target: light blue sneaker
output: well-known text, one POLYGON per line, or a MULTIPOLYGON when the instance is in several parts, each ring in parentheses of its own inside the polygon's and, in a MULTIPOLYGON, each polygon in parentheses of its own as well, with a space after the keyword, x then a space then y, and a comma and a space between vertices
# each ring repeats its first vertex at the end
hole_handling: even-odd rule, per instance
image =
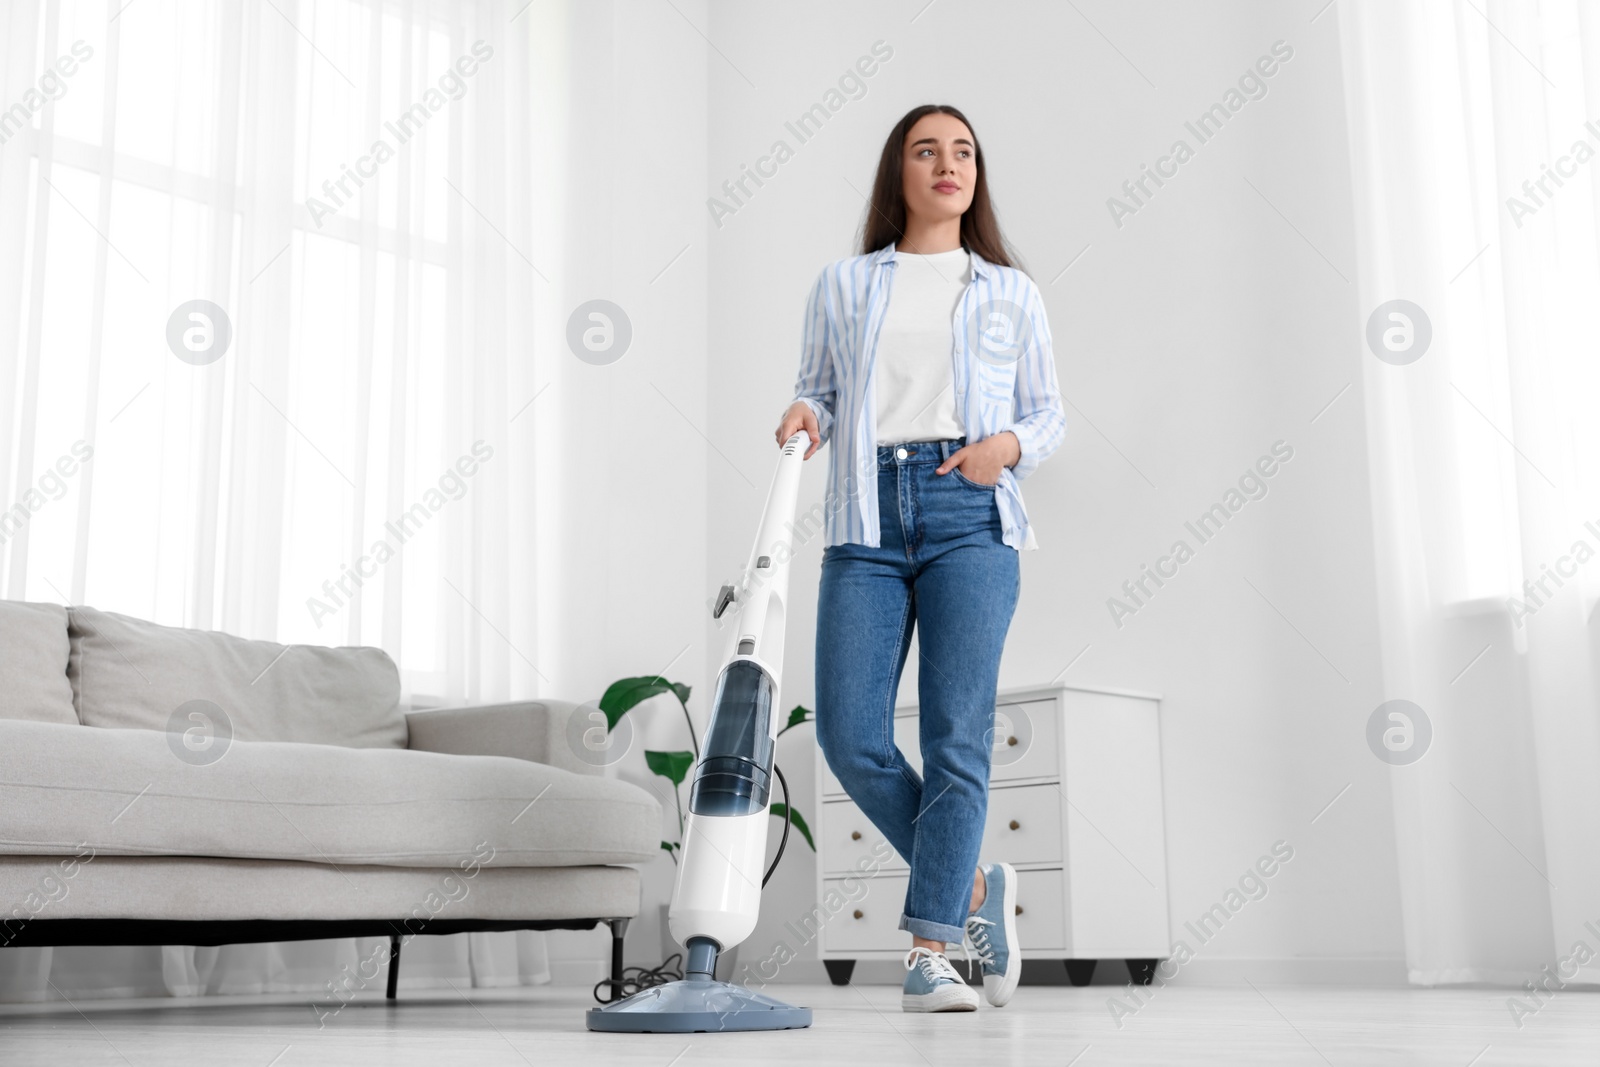
MULTIPOLYGON (((1007 1003, 1016 989, 1020 976, 1022 960, 1019 953, 1011 950, 1017 945, 1015 923, 1017 883, 1016 871, 1006 862, 997 862, 981 866, 986 886, 984 902, 966 921, 967 941, 977 950, 982 969, 985 996, 990 1004, 997 1007, 1007 1003)), ((971 958, 968 954, 967 959, 970 974, 971 958)))
POLYGON ((907 1012, 975 1011, 979 1003, 977 992, 964 983, 944 954, 918 946, 910 950, 905 961, 908 973, 903 986, 902 1007, 907 1012))

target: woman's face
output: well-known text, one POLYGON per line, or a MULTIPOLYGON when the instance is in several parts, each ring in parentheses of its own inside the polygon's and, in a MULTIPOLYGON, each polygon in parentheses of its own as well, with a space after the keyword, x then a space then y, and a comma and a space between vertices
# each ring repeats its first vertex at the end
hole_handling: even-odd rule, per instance
POLYGON ((953 116, 935 112, 924 116, 915 123, 907 135, 902 170, 903 190, 909 214, 932 223, 962 216, 972 202, 977 170, 974 138, 967 126, 953 116))

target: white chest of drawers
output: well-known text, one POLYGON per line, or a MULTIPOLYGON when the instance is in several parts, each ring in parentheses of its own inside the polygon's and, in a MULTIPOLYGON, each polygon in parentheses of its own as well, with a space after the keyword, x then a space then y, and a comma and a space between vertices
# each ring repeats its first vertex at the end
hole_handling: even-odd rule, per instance
MULTIPOLYGON (((988 808, 981 859, 1009 861, 1018 872, 1017 931, 1022 959, 1062 959, 1074 983, 1087 983, 1098 958, 1125 958, 1136 981, 1148 983, 1156 964, 1170 950, 1158 696, 1060 685, 1006 690, 998 693, 988 808)), ((818 900, 835 902, 817 938, 820 954, 835 985, 847 983, 856 959, 901 960, 910 947, 910 935, 898 929, 909 875, 908 868, 818 758, 818 900)), ((896 708, 894 730, 897 746, 920 773, 917 705, 896 708)))

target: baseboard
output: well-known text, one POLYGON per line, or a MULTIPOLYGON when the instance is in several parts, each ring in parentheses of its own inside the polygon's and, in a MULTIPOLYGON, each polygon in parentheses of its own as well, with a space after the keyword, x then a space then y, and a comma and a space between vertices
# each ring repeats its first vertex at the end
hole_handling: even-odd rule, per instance
MULTIPOLYGON (((1180 968, 1167 984, 1198 986, 1241 986, 1253 984, 1404 988, 1409 986, 1405 961, 1400 957, 1305 957, 1301 958, 1196 958, 1180 968)), ((1109 962, 1104 968, 1116 976, 1114 984, 1125 985, 1129 980, 1125 967, 1112 967, 1109 962)), ((1158 969, 1158 982, 1165 977, 1165 971, 1158 969)), ((1097 973, 1095 985, 1101 979, 1097 973)))
MULTIPOLYGON (((1348 986, 1363 987, 1408 987, 1407 970, 1403 958, 1298 958, 1210 959, 1193 959, 1169 979, 1162 973, 1157 979, 1173 986, 1216 987, 1243 986, 1247 984, 1348 986)), ((884 960, 858 960, 852 975, 852 984, 902 984, 906 972, 902 963, 884 960)), ((1070 986, 1063 963, 1053 960, 1025 960, 1021 985, 1070 986)), ((819 984, 829 982, 821 961, 796 960, 783 967, 772 983, 819 984)), ((1097 966, 1091 986, 1120 987, 1131 981, 1126 965, 1122 960, 1104 960, 1097 966)), ((951 959, 959 973, 966 975, 966 966, 957 952, 951 959)))
POLYGON ((552 985, 559 987, 591 988, 603 978, 608 977, 608 965, 604 964, 598 959, 591 960, 569 959, 550 959, 548 965, 552 985))

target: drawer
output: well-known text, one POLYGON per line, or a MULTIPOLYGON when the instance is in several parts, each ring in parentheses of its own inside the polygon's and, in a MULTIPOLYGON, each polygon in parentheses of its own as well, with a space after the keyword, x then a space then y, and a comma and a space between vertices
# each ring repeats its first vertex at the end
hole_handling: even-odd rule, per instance
POLYGON ((1064 863, 1062 828, 1062 795, 1054 784, 990 789, 981 856, 984 860, 1002 860, 1015 864, 1064 863))
MULTIPOLYGON (((1063 863, 1061 793, 1054 784, 994 788, 990 790, 981 855, 984 860, 1003 860, 1016 864, 1063 863)), ((848 799, 824 800, 817 830, 822 871, 828 875, 862 869, 861 864, 875 862, 880 868, 902 870, 908 866, 856 804, 848 799)))
MULTIPOLYGON (((991 734, 991 781, 1059 776, 1059 707, 1055 699, 997 703, 991 734)), ((896 744, 919 775, 922 771, 918 717, 914 714, 895 718, 893 731, 896 744)))
MULTIPOLYGON (((831 958, 855 952, 909 952, 912 936, 899 928, 909 877, 908 873, 885 873, 852 881, 831 878, 824 881, 824 892, 835 890, 846 902, 826 925, 825 956, 831 958)), ((1066 929, 1064 881, 1062 870, 1019 871, 1016 909, 1017 943, 1022 950, 1061 950, 1066 948, 1066 929)), ((961 954, 959 947, 951 948, 953 962, 958 962, 961 954)))
POLYGON ((847 800, 828 800, 822 805, 819 848, 823 871, 827 874, 844 873, 863 869, 863 865, 876 864, 879 868, 905 870, 907 866, 898 854, 854 802, 847 800))
POLYGON ((912 935, 898 928, 909 879, 909 873, 881 873, 873 877, 859 876, 855 879, 824 879, 824 899, 829 891, 836 891, 846 900, 845 905, 827 922, 825 940, 826 952, 910 951, 912 935))
POLYGON ((997 705, 992 736, 991 781, 997 782, 1027 778, 1059 777, 1060 707, 1054 699, 1017 702, 1003 702, 997 705))
MULTIPOLYGON (((1059 778, 1060 708, 1054 699, 997 703, 992 733, 991 782, 1036 778, 1059 778)), ((893 726, 894 741, 919 776, 922 772, 918 716, 914 714, 896 716, 893 726)), ((845 796, 846 790, 822 760, 822 791, 825 796, 845 796)))
POLYGON ((1017 940, 1023 949, 1066 949, 1066 903, 1064 874, 1062 870, 1036 870, 1017 872, 1018 890, 1016 901, 1017 940))

